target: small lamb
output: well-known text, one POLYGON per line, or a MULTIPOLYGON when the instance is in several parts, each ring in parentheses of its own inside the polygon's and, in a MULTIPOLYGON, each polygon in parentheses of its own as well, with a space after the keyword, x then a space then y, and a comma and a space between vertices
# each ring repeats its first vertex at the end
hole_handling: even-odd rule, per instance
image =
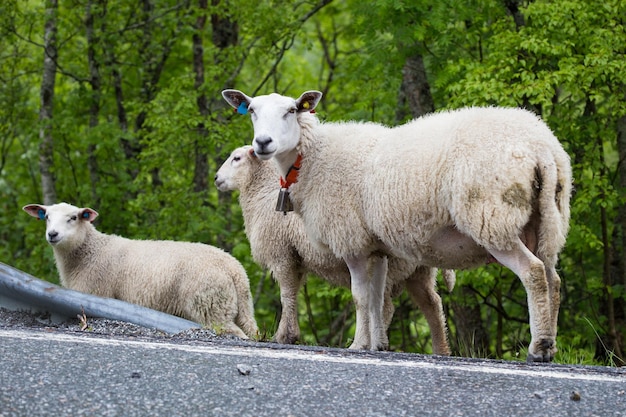
MULTIPOLYGON (((345 262, 330 252, 319 250, 308 238, 302 221, 298 215, 291 213, 284 214, 274 210, 278 195, 277 185, 280 174, 272 163, 257 158, 251 146, 244 146, 234 150, 215 175, 215 184, 219 191, 239 191, 239 200, 244 220, 246 234, 249 240, 253 258, 260 265, 269 269, 280 288, 282 312, 277 332, 273 338, 280 343, 295 343, 300 335, 298 320, 297 295, 309 272, 315 274, 333 285, 350 287, 350 274, 345 262)), ((450 354, 446 333, 445 319, 441 300, 435 288, 436 269, 425 267, 412 267, 404 260, 393 258, 389 260, 389 277, 384 297, 383 314, 387 329, 393 317, 394 307, 391 298, 405 289, 423 313, 431 330, 433 353, 443 355, 450 354)), ((453 270, 444 270, 442 273, 449 291, 455 286, 455 275, 453 270)), ((353 348, 369 348, 368 344, 356 346, 353 348)), ((369 332, 366 325, 364 331, 366 339, 369 332)))
POLYGON ((253 147, 258 157, 265 160, 273 159, 283 176, 281 195, 300 215, 310 238, 345 260, 351 274, 351 291, 357 305, 357 331, 368 319, 372 349, 384 348, 388 345, 382 313, 387 266, 380 254, 399 257, 430 267, 458 269, 473 268, 495 260, 512 270, 519 278, 527 291, 531 340, 528 351, 528 361, 549 362, 555 355, 561 281, 556 270, 558 255, 564 246, 569 225, 572 172, 569 156, 546 124, 529 111, 513 108, 468 108, 432 114, 393 128, 374 123, 353 122, 322 123, 312 114, 323 93, 307 90, 298 99, 275 94, 251 97, 237 90, 224 90, 222 94, 226 101, 241 113, 250 113, 254 131, 253 147))
POLYGON ((91 208, 79 208, 66 203, 48 206, 35 204, 24 206, 23 210, 33 217, 46 221, 46 239, 52 246, 62 285, 73 290, 84 292, 99 296, 118 299, 179 316, 245 339, 256 337, 258 332, 247 275, 243 267, 234 257, 222 250, 206 244, 186 242, 142 240, 133 240, 98 232, 92 224, 99 214, 91 208))

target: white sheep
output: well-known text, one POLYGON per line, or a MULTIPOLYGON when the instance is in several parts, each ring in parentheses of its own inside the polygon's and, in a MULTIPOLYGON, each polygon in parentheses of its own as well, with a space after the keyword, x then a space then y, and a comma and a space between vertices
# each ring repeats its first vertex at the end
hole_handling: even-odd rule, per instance
MULTIPOLYGON (((357 305, 368 305, 372 347, 384 348, 387 344, 382 317, 382 294, 385 283, 386 266, 384 261, 378 262, 368 276, 366 264, 373 254, 382 253, 415 260, 426 266, 456 269, 476 267, 494 259, 511 270, 519 277, 527 292, 531 338, 528 353, 528 361, 551 361, 556 351, 560 282, 555 266, 569 227, 569 205, 572 177, 569 157, 546 124, 527 110, 508 108, 468 108, 429 115, 392 129, 372 123, 320 123, 312 112, 321 98, 321 92, 307 91, 297 99, 274 94, 252 98, 236 90, 225 90, 222 95, 233 107, 250 113, 254 129, 253 147, 259 159, 274 159, 283 175, 296 171, 283 186, 290 189, 293 205, 302 218, 309 237, 345 260, 351 272, 351 290, 357 305), (299 164, 299 171, 290 169, 299 164)), ((367 319, 357 308, 357 329, 367 319)))
POLYGON ((46 221, 46 239, 53 249, 61 284, 70 289, 105 297, 118 299, 179 316, 242 338, 254 338, 258 332, 247 275, 243 267, 234 257, 222 250, 206 244, 186 242, 141 240, 132 240, 99 232, 92 224, 98 215, 94 209, 80 208, 65 203, 48 206, 32 204, 23 208, 29 215, 46 221))
MULTIPOLYGON (((307 273, 312 272, 332 284, 346 287, 350 287, 350 274, 344 261, 327 251, 321 251, 307 238, 303 223, 297 215, 274 211, 278 195, 277 183, 280 176, 273 164, 257 158, 251 146, 244 146, 234 150, 215 175, 215 184, 220 191, 239 190, 239 200, 243 215, 246 234, 249 240, 253 257, 257 263, 270 270, 280 289, 282 312, 277 332, 274 337, 280 343, 295 343, 300 335, 297 306, 297 293, 305 281, 307 273)), ((431 329, 433 353, 445 355, 451 353, 447 342, 445 322, 441 300, 435 289, 436 269, 425 267, 411 268, 408 262, 393 257, 389 262, 389 276, 384 301, 384 315, 385 329, 390 325, 394 310, 391 295, 395 295, 405 288, 413 300, 422 311, 431 329)), ((454 271, 442 271, 448 289, 452 290, 455 283, 454 271)), ((367 338, 369 333, 366 325, 364 331, 367 338)), ((354 346, 362 349, 369 346, 354 346)))

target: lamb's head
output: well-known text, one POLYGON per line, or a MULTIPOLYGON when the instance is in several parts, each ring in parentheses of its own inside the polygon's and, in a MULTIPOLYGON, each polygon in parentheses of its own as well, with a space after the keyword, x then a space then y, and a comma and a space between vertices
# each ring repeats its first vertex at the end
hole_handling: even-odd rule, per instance
POLYGON ((46 239, 52 246, 60 248, 71 248, 81 243, 84 239, 88 229, 87 224, 90 228, 92 223, 99 214, 94 210, 89 208, 79 208, 66 203, 60 203, 49 206, 34 204, 24 206, 23 210, 35 218, 46 221, 46 239))
POLYGON ((254 130, 253 148, 258 157, 264 160, 290 153, 295 150, 299 143, 300 137, 300 127, 298 121, 298 113, 307 112, 314 110, 322 96, 320 91, 306 91, 297 99, 276 94, 264 95, 252 98, 237 90, 224 90, 222 94, 226 101, 241 114, 250 114, 254 130))
POLYGON ((249 183, 254 169, 253 165, 261 162, 256 156, 252 146, 248 145, 235 149, 218 170, 216 174, 214 183, 219 191, 232 191, 241 189, 245 184, 249 183))

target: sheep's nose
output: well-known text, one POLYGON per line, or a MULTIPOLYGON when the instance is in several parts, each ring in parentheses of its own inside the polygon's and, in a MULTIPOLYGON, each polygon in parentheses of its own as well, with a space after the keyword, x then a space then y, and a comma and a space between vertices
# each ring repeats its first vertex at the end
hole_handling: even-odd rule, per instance
POLYGON ((58 232, 53 230, 54 231, 49 231, 48 234, 49 239, 51 239, 51 240, 57 237, 59 233, 58 232))
POLYGON ((255 138, 255 141, 257 145, 259 150, 262 151, 259 153, 263 153, 263 152, 272 142, 272 138, 269 136, 262 136, 255 138))

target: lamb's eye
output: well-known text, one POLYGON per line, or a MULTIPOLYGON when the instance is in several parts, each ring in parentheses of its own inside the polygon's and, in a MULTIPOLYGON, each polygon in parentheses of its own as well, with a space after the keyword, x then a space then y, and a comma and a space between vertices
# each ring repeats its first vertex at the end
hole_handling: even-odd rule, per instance
POLYGON ((255 111, 251 108, 248 108, 248 112, 249 114, 253 114, 254 112, 255 111))
POLYGON ((71 216, 69 220, 68 219, 68 223, 70 221, 75 221, 77 220, 77 216, 76 215, 72 215, 74 216, 71 216))
POLYGON ((288 112, 288 113, 293 114, 297 111, 296 110, 295 108, 291 108, 288 112))
POLYGON ((241 157, 237 156, 234 156, 233 159, 234 162, 241 160, 241 157))

